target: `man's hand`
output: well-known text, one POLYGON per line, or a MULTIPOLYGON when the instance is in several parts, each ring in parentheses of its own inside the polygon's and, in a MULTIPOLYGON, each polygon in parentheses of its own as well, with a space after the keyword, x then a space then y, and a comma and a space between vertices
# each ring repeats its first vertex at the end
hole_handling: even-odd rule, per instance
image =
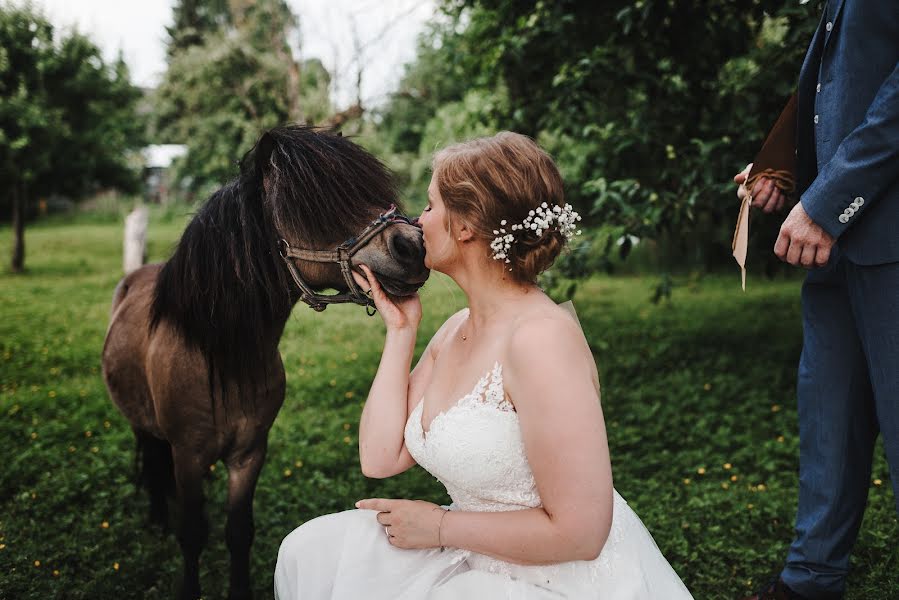
MULTIPOLYGON (((785 196, 770 178, 760 177, 753 186, 752 195, 752 207, 761 208, 765 213, 769 213, 782 210, 786 200, 785 196)), ((743 171, 734 176, 734 182, 738 184, 737 195, 741 202, 745 197, 746 191, 744 183, 752 166, 750 162, 743 171)))
POLYGON ((804 210, 803 205, 799 201, 791 211, 781 227, 779 235, 774 247, 774 253, 782 260, 794 266, 802 266, 808 268, 815 266, 822 267, 827 264, 834 242, 834 238, 813 221, 804 210))

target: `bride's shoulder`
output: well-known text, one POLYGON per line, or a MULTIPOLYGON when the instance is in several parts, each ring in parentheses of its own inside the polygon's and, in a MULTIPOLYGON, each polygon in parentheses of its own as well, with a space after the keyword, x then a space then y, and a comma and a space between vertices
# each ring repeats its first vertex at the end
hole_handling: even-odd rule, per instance
POLYGON ((564 362, 584 353, 584 336, 579 326, 565 310, 554 305, 519 315, 511 329, 506 346, 506 353, 510 360, 520 366, 528 367, 541 361, 564 362))

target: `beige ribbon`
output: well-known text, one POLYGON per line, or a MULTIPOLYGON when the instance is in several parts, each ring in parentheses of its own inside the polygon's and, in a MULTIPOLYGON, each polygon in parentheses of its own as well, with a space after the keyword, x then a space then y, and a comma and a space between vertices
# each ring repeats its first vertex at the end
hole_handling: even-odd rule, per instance
POLYGON ((744 181, 742 185, 745 191, 745 195, 742 201, 738 216, 732 244, 732 254, 741 269, 741 274, 742 290, 745 291, 746 283, 746 261, 748 249, 749 227, 750 209, 752 201, 752 196, 744 181))
POLYGON ((732 253, 741 270, 742 291, 745 291, 746 283, 746 261, 748 250, 750 210, 753 199, 750 190, 754 187, 759 178, 763 177, 771 179, 782 194, 788 197, 793 195, 795 188, 792 174, 788 171, 765 169, 764 171, 754 174, 746 179, 742 185, 745 193, 739 212, 732 243, 732 253))

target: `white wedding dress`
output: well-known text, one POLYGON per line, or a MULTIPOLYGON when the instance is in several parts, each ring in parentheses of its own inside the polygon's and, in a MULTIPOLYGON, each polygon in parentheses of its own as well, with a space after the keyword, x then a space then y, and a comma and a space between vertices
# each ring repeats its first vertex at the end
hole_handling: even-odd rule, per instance
MULTIPOLYGON (((404 550, 391 546, 371 510, 350 510, 313 519, 290 533, 282 543, 275 572, 275 595, 278 600, 429 600, 533 599, 676 600, 693 598, 661 553, 644 525, 616 491, 614 495, 613 519, 609 537, 598 559, 591 561, 575 561, 545 566, 520 566, 461 549, 404 550)), ((427 433, 422 430, 422 403, 412 411, 405 428, 405 445, 416 461, 444 484, 453 501, 451 511, 511 511, 541 506, 541 500, 525 452, 517 414, 504 395, 501 365, 496 364, 459 403, 435 417, 427 433)))

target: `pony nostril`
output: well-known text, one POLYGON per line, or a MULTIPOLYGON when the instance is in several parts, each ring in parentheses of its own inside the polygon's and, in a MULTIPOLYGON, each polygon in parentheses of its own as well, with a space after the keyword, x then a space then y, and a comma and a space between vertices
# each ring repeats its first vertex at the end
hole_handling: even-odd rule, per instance
POLYGON ((422 249, 411 239, 403 235, 398 234, 391 237, 390 242, 390 246, 391 252, 397 261, 407 264, 419 260, 422 256, 422 249))

